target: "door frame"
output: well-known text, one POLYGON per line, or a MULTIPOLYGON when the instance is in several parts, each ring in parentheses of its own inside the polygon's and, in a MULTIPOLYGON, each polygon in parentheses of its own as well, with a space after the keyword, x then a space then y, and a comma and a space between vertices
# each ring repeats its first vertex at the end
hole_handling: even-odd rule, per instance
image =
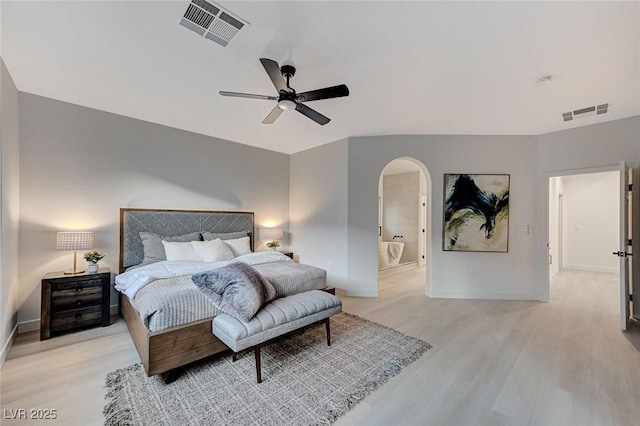
POLYGON ((558 208, 558 234, 557 238, 558 244, 557 256, 558 268, 558 272, 562 272, 564 268, 563 252, 564 244, 564 229, 563 225, 564 217, 564 196, 560 193, 558 196, 557 204, 558 208))
MULTIPOLYGON (((612 165, 590 168, 565 170, 545 173, 545 193, 546 202, 545 206, 546 210, 545 219, 545 239, 548 244, 549 238, 549 211, 550 207, 549 202, 549 195, 550 179, 556 177, 560 177, 576 175, 609 172, 620 172, 620 164, 614 164, 612 165)), ((551 277, 549 276, 550 270, 549 262, 545 262, 546 275, 546 284, 543 289, 541 300, 548 301, 550 300, 550 295, 551 277)))
MULTIPOLYGON (((378 201, 379 205, 378 224, 381 225, 380 207, 384 200, 384 192, 381 193, 383 174, 385 168, 391 163, 396 160, 407 160, 415 164, 419 170, 420 188, 424 184, 424 195, 421 188, 418 192, 419 201, 421 196, 425 195, 426 202, 425 211, 426 230, 424 237, 424 257, 425 278, 424 295, 430 296, 432 273, 432 250, 431 246, 432 238, 432 220, 433 210, 432 191, 433 191, 431 173, 423 162, 413 157, 401 156, 390 159, 380 170, 378 176, 378 201)), ((379 282, 380 272, 378 266, 378 262, 376 262, 376 289, 379 298, 379 282)), ((381 236, 379 236, 376 241, 380 241, 381 236)), ((421 241, 419 237, 419 246, 421 241)))
MULTIPOLYGON (((545 230, 544 239, 545 243, 548 243, 549 237, 549 211, 550 207, 549 202, 549 196, 550 178, 587 174, 610 172, 620 172, 620 164, 611 165, 591 168, 563 170, 545 173, 544 177, 545 185, 545 211, 544 220, 545 230)), ((548 262, 545 262, 546 275, 546 283, 542 293, 543 297, 539 300, 549 301, 550 278, 549 275, 550 270, 548 262)))

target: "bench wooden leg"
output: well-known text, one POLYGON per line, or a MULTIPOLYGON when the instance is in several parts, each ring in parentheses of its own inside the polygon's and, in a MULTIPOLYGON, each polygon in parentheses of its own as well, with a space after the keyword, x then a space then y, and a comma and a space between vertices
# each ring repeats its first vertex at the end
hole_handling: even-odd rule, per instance
POLYGON ((232 362, 236 362, 237 360, 237 354, 235 351, 232 356, 232 362))
POLYGON ((256 345, 254 349, 255 353, 256 370, 257 382, 258 384, 261 383, 261 361, 260 344, 256 345))
POLYGON ((330 327, 330 319, 329 317, 325 319, 326 329, 327 341, 327 345, 330 346, 331 346, 330 327))

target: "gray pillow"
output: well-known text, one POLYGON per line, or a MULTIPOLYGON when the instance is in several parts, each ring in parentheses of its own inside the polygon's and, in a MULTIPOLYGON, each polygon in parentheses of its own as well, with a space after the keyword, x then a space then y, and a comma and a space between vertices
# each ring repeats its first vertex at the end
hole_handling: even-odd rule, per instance
POLYGON ((249 322, 262 306, 276 297, 276 291, 272 284, 258 273, 253 267, 241 262, 237 262, 209 271, 192 275, 192 282, 221 310, 239 320, 249 322))
POLYGON ((206 241, 214 240, 218 238, 224 240, 235 239, 245 237, 248 235, 248 231, 240 231, 238 232, 221 233, 203 232, 201 233, 203 240, 206 241))
POLYGON ((143 231, 139 233, 143 247, 143 259, 142 264, 152 263, 166 260, 165 251, 161 241, 176 242, 180 242, 201 241, 201 236, 199 232, 195 232, 177 236, 162 236, 154 233, 143 231))

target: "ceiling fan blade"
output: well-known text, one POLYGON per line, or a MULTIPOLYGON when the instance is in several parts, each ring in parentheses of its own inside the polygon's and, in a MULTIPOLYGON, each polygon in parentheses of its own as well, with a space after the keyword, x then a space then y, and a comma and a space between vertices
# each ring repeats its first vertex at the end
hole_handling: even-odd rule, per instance
POLYGON ((262 64, 278 92, 283 91, 288 91, 278 63, 270 59, 264 58, 259 58, 262 64))
POLYGON ((270 124, 274 123, 279 116, 280 116, 283 111, 284 110, 280 109, 276 104, 276 106, 267 116, 262 122, 262 124, 270 124))
POLYGON ((219 94, 223 96, 233 97, 248 98, 252 99, 271 100, 278 100, 278 97, 263 95, 251 94, 235 92, 221 91, 219 91, 219 94))
POLYGON ((312 109, 301 103, 296 104, 296 110, 314 121, 321 125, 327 124, 330 120, 329 118, 312 109))
POLYGON ((340 85, 310 91, 301 93, 297 95, 297 99, 302 102, 306 102, 310 101, 349 96, 349 90, 347 86, 343 84, 340 85))

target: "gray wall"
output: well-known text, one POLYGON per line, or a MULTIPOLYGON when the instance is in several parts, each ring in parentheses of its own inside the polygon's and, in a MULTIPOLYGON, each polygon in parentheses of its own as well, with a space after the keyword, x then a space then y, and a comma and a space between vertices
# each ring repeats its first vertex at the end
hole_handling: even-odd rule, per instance
POLYGON ((291 248, 295 253, 300 262, 325 268, 328 272, 327 278, 330 285, 342 288, 348 287, 347 266, 347 202, 348 198, 347 185, 347 140, 341 140, 292 155, 290 159, 290 214, 291 248))
MULTIPOLYGON (((289 155, 230 142, 28 94, 20 93, 20 173, 21 195, 20 246, 21 330, 38 328, 40 300, 40 279, 46 272, 66 270, 72 264, 72 253, 55 251, 55 233, 60 230, 92 230, 96 232, 96 249, 107 254, 101 265, 111 267, 112 272, 117 270, 119 250, 119 209, 124 207, 255 211, 256 226, 265 225, 277 226, 288 230, 289 202, 289 155)), ((256 249, 267 249, 259 229, 256 249)), ((113 293, 112 304, 117 300, 113 293)))
POLYGON ((377 296, 377 196, 379 177, 382 170, 391 160, 401 157, 415 158, 425 165, 431 177, 432 188, 431 217, 432 233, 430 255, 426 273, 430 275, 430 294, 435 297, 468 298, 529 299, 535 296, 532 276, 526 272, 533 269, 533 243, 531 235, 515 233, 516 228, 531 225, 535 208, 533 177, 536 169, 531 159, 535 157, 535 136, 374 136, 349 139, 349 198, 348 202, 349 234, 348 248, 349 258, 349 287, 345 290, 353 295, 377 296), (510 224, 509 253, 486 253, 442 252, 443 173, 462 173, 507 173, 511 175, 510 224))
POLYGON ((533 271, 539 300, 549 300, 547 251, 546 244, 548 225, 547 207, 548 203, 548 178, 552 176, 580 173, 594 169, 599 171, 603 168, 612 169, 618 167, 620 161, 633 162, 640 162, 640 116, 634 117, 538 136, 535 155, 536 173, 531 178, 535 183, 537 208, 534 212, 534 232, 535 247, 533 271))
POLYGON ((18 265, 19 217, 19 134, 18 91, 3 61, 0 59, 0 175, 0 215, 1 219, 0 234, 0 313, 1 317, 0 340, 0 367, 4 361, 17 325, 17 318, 19 294, 18 265))
MULTIPOLYGON (((346 157, 348 196, 346 200, 347 228, 348 237, 345 245, 334 244, 331 249, 339 259, 346 250, 347 278, 342 289, 347 294, 358 296, 377 296, 377 201, 380 172, 389 162, 397 158, 410 157, 422 162, 431 178, 430 222, 432 230, 426 274, 432 297, 518 299, 548 300, 547 224, 548 220, 548 175, 565 174, 572 171, 615 166, 620 160, 640 162, 640 116, 539 136, 380 136, 348 138, 346 156, 322 160, 325 168, 334 163, 342 164, 346 157), (442 245, 443 174, 462 173, 510 173, 510 192, 509 253, 443 252, 442 245)), ((333 211, 346 211, 340 204, 345 197, 337 197, 333 203, 333 211)), ((300 167, 292 181, 305 178, 307 171, 300 167)), ((311 189, 316 191, 325 188, 319 177, 311 189)), ((341 183, 333 181, 330 190, 342 187, 341 183)), ((307 250, 303 245, 296 245, 298 251, 307 250)), ((302 204, 292 198, 292 207, 302 204)), ((313 211, 306 214, 318 221, 313 211)), ((307 224, 299 223, 300 230, 307 224)))
POLYGON ((414 172, 385 175, 383 177, 383 241, 396 241, 405 243, 400 263, 417 261, 418 255, 418 224, 419 202, 419 172, 414 172), (401 236, 402 238, 393 239, 394 236, 401 236))

